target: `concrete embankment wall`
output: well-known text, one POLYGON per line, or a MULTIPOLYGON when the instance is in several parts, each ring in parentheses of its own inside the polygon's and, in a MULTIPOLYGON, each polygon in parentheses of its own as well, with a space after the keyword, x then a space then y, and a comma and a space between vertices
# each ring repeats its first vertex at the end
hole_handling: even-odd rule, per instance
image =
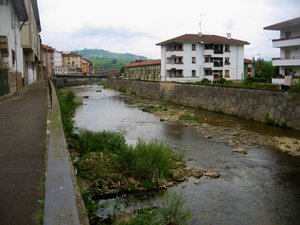
POLYGON ((287 126, 295 129, 300 130, 300 94, 287 92, 249 89, 211 86, 174 83, 156 82, 151 82, 124 80, 108 79, 107 82, 109 88, 126 91, 126 93, 149 98, 166 101, 179 104, 223 113, 257 121, 276 124, 280 126, 287 126))

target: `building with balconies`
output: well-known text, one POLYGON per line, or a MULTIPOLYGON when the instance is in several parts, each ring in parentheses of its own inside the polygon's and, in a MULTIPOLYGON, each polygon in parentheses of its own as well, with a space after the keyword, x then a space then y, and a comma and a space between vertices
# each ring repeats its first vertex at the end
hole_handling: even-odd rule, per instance
POLYGON ((196 34, 187 34, 173 38, 157 44, 157 45, 161 46, 161 81, 192 82, 199 81, 206 78, 212 81, 216 82, 221 78, 234 81, 239 81, 244 79, 244 45, 250 44, 248 42, 231 38, 231 34, 228 33, 226 37, 214 35, 196 34))
POLYGON ((272 83, 290 85, 294 77, 300 77, 300 17, 296 18, 285 21, 268 26, 263 29, 267 30, 271 30, 280 31, 280 38, 272 40, 273 46, 275 48, 280 48, 280 57, 271 59, 274 66, 279 66, 279 72, 280 76, 272 78, 272 83))
POLYGON ((9 94, 13 94, 19 90, 22 86, 23 66, 23 52, 21 46, 20 30, 23 28, 23 24, 28 20, 28 15, 24 1, 25 0, 12 0, 10 1, 0 1, 0 96, 9 94))
POLYGON ((42 57, 41 46, 41 40, 40 35, 41 29, 39 13, 37 2, 37 0, 25 0, 26 9, 28 14, 28 21, 24 25, 21 31, 21 45, 23 49, 24 59, 24 82, 29 84, 33 82, 42 77, 39 73, 41 62, 42 57))

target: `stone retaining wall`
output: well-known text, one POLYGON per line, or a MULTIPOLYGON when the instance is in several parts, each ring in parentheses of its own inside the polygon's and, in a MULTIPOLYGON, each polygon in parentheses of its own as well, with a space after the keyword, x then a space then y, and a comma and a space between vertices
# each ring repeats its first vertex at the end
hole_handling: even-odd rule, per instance
POLYGON ((56 87, 64 87, 73 86, 82 85, 90 83, 98 82, 102 80, 103 79, 102 77, 92 76, 78 76, 64 75, 66 76, 60 75, 62 76, 54 76, 53 75, 52 80, 56 87))
POLYGON ((107 81, 108 87, 117 90, 122 90, 129 94, 134 94, 138 96, 161 100, 188 106, 219 112, 244 118, 262 122, 275 124, 281 126, 287 126, 295 129, 300 130, 300 94, 287 92, 249 89, 211 86, 173 83, 154 82, 108 79, 107 81))

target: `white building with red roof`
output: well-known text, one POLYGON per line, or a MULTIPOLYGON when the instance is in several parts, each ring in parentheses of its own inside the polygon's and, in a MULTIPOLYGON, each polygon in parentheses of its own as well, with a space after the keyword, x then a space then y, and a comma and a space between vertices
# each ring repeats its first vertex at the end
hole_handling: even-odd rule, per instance
POLYGON ((225 78, 227 80, 238 81, 244 79, 244 45, 248 45, 248 42, 231 38, 231 34, 228 33, 226 37, 214 35, 196 34, 186 34, 158 43, 157 45, 161 46, 161 81, 192 82, 199 81, 206 78, 212 81, 217 81, 221 78, 225 78))
POLYGON ((268 26, 263 29, 268 30, 273 30, 280 31, 280 38, 272 40, 274 48, 280 48, 280 57, 271 59, 274 66, 279 66, 279 72, 282 77, 273 78, 271 83, 290 85, 293 77, 300 77, 300 17, 285 21, 268 26))

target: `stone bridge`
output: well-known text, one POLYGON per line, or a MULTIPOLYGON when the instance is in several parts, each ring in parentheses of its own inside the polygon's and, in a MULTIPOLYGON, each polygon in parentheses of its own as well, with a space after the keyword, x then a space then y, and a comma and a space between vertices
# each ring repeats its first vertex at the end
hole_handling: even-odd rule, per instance
POLYGON ((89 75, 84 76, 76 75, 53 75, 52 78, 52 80, 56 87, 63 87, 72 86, 83 85, 85 84, 98 82, 102 80, 107 78, 107 76, 93 76, 89 75))

